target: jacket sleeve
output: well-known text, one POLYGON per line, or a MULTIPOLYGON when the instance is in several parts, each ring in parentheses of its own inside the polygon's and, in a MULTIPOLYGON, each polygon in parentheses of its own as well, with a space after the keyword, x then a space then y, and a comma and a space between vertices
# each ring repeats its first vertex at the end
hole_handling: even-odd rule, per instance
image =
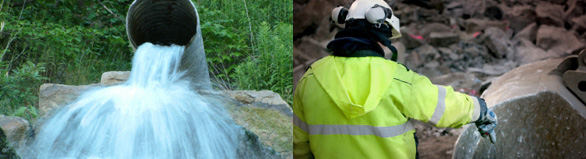
POLYGON ((304 115, 303 110, 303 104, 302 100, 305 83, 306 78, 305 77, 300 80, 297 86, 294 96, 293 103, 293 143, 293 157, 297 159, 305 159, 314 158, 310 148, 308 129, 306 124, 304 115))
POLYGON ((455 92, 451 86, 447 86, 435 85, 426 77, 409 70, 404 67, 399 67, 405 69, 396 72, 395 80, 400 80, 401 82, 394 82, 398 88, 402 88, 400 91, 400 96, 404 98, 402 103, 397 106, 404 115, 410 118, 430 123, 437 127, 448 127, 459 128, 466 124, 476 121, 480 114, 480 106, 479 101, 484 102, 476 97, 471 96, 457 92, 455 92))

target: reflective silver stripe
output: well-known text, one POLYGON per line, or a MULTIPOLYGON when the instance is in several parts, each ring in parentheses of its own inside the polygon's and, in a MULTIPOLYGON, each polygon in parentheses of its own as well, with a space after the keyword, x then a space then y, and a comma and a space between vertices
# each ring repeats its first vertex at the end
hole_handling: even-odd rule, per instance
POLYGON ((301 120, 294 114, 293 119, 294 124, 311 135, 330 135, 334 134, 355 135, 373 135, 384 138, 397 136, 405 133, 409 131, 414 129, 413 124, 410 120, 400 125, 384 127, 379 127, 367 125, 309 125, 301 120))
POLYGON ((480 116, 480 104, 478 100, 478 98, 474 97, 470 97, 473 98, 474 106, 473 116, 472 117, 470 123, 473 123, 477 121, 480 116))
POLYGON ((297 126, 303 130, 303 131, 308 132, 309 132, 308 126, 307 123, 303 122, 296 114, 293 114, 293 124, 297 126))
POLYGON ((435 110, 432 116, 429 121, 430 122, 434 125, 435 125, 439 122, 443 115, 445 110, 445 105, 446 93, 447 93, 445 88, 443 86, 437 85, 435 86, 438 87, 438 99, 435 110))

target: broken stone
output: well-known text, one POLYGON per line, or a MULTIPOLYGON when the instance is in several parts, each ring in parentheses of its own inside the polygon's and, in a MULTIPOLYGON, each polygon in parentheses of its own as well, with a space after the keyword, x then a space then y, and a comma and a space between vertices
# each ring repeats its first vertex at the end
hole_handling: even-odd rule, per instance
POLYGON ((462 3, 457 1, 452 1, 447 5, 446 5, 443 12, 446 16, 451 17, 462 17, 462 16, 464 13, 464 11, 462 3))
POLYGON ((421 56, 422 61, 424 64, 432 61, 436 61, 441 57, 437 49, 436 50, 433 46, 426 44, 415 49, 413 52, 417 52, 418 55, 421 56))
POLYGON ((450 32, 431 32, 429 36, 429 40, 431 45, 438 46, 446 47, 459 41, 460 41, 460 37, 458 34, 450 32))
POLYGON ((579 33, 583 33, 586 32, 586 15, 583 15, 583 16, 572 18, 569 22, 573 29, 571 30, 574 30, 579 33))
POLYGON ((406 57, 405 63, 404 63, 408 68, 413 69, 418 68, 423 65, 423 61, 421 57, 418 52, 413 51, 413 52, 408 53, 406 57))
POLYGON ((538 27, 536 23, 533 23, 529 25, 522 30, 517 33, 514 38, 515 39, 517 40, 524 39, 528 40, 533 42, 536 41, 536 38, 538 27))
POLYGON ((529 158, 583 158, 586 140, 586 136, 582 135, 586 129, 584 113, 586 114, 585 105, 570 92, 562 83, 562 79, 554 70, 563 59, 551 59, 521 66, 507 73, 494 81, 482 96, 486 101, 488 106, 498 117, 499 126, 495 129, 498 141, 494 144, 490 143, 489 139, 482 138, 477 131, 476 126, 472 125, 467 126, 460 136, 455 146, 454 158, 520 158, 533 156, 529 158))
POLYGON ((464 1, 463 4, 463 12, 465 16, 474 17, 482 17, 484 13, 486 6, 486 0, 476 0, 472 1, 464 1))
POLYGON ((401 29, 401 34, 403 35, 399 40, 404 44, 407 49, 413 49, 418 47, 425 43, 423 36, 415 33, 415 25, 409 25, 411 26, 403 27, 401 29))
POLYGON ((536 38, 537 46, 550 52, 556 53, 560 56, 571 54, 571 53, 584 47, 584 44, 578 40, 578 39, 573 33, 568 31, 563 28, 545 25, 541 25, 538 30, 536 38))
POLYGON ((422 36, 427 37, 429 37, 430 34, 434 32, 451 32, 452 30, 452 28, 444 24, 440 23, 431 23, 427 24, 424 24, 423 27, 420 32, 422 36))
POLYGON ((520 41, 521 45, 517 47, 516 46, 517 52, 517 54, 515 58, 516 58, 518 62, 522 65, 534 62, 539 61, 550 58, 559 57, 559 55, 554 53, 549 53, 546 51, 540 48, 535 46, 531 41, 525 39, 521 39, 520 41))
POLYGON ((564 26, 563 15, 563 10, 564 12, 563 6, 546 2, 539 2, 536 7, 535 11, 537 16, 537 21, 538 21, 543 25, 551 25, 555 26, 562 27, 564 26))
POLYGON ((502 58, 506 56, 510 51, 509 44, 510 44, 510 40, 509 39, 504 31, 498 28, 494 27, 490 27, 485 30, 485 34, 484 43, 493 54, 494 56, 498 58, 502 58))
POLYGON ((466 73, 459 72, 455 73, 451 73, 438 76, 431 78, 430 79, 431 82, 435 84, 451 86, 456 90, 463 88, 467 89, 476 90, 480 87, 482 81, 478 79, 475 74, 470 73, 466 73))
POLYGON ((507 26, 506 22, 490 20, 476 19, 469 19, 465 21, 465 28, 467 33, 473 33, 481 31, 489 27, 497 27, 501 29, 501 30, 505 30, 507 26))
POLYGON ((515 31, 515 32, 519 32, 525 28, 529 25, 535 22, 535 20, 537 17, 534 7, 530 5, 519 5, 517 6, 513 6, 512 10, 507 13, 506 19, 507 19, 512 22, 510 24, 509 22, 509 27, 515 31))

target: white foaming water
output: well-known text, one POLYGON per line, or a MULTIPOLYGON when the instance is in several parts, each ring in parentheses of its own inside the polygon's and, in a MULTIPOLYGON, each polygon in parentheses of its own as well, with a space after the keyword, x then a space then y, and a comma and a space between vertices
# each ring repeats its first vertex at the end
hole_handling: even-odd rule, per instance
POLYGON ((236 158, 236 154, 239 135, 238 127, 232 122, 222 107, 204 99, 197 93, 189 89, 189 82, 181 79, 183 73, 179 71, 179 63, 184 50, 184 46, 161 46, 145 43, 138 48, 134 55, 132 71, 129 79, 125 84, 96 89, 86 92, 71 104, 59 110, 50 118, 46 120, 32 144, 21 153, 24 158, 122 158, 126 159, 137 158, 236 158))

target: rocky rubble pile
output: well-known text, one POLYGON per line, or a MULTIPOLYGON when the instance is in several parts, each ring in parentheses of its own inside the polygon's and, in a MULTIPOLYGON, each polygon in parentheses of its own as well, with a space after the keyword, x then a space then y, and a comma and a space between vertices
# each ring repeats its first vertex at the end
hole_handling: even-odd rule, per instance
MULTIPOLYGON (((550 58, 562 57, 572 54, 576 54, 586 45, 586 2, 575 0, 564 1, 556 0, 441 0, 387 0, 393 9, 395 14, 401 21, 401 32, 404 36, 392 43, 405 55, 399 60, 415 71, 432 78, 443 75, 448 75, 458 72, 469 73, 475 75, 469 80, 478 80, 476 84, 463 87, 454 84, 455 89, 465 88, 478 91, 482 82, 505 73, 510 70, 521 65, 550 58)), ((338 5, 350 7, 352 0, 324 0, 318 1, 294 0, 294 75, 295 83, 303 74, 306 68, 315 60, 328 55, 325 46, 343 26, 332 24, 329 20, 332 8, 338 5)))
MULTIPOLYGON (((491 80, 519 66, 533 62, 551 58, 563 57, 577 53, 586 46, 586 1, 574 0, 386 0, 393 9, 395 15, 400 19, 402 38, 392 42, 399 51, 399 60, 411 69, 430 78, 433 83, 453 86, 455 90, 478 96, 491 80)), ((340 5, 349 8, 353 0, 294 0, 294 83, 295 85, 308 66, 316 60, 327 55, 326 45, 343 26, 334 24, 329 20, 333 7, 340 5)), ((421 157, 448 158, 452 155, 453 146, 462 129, 440 129, 421 123, 416 127, 420 141, 419 150, 421 157)))

